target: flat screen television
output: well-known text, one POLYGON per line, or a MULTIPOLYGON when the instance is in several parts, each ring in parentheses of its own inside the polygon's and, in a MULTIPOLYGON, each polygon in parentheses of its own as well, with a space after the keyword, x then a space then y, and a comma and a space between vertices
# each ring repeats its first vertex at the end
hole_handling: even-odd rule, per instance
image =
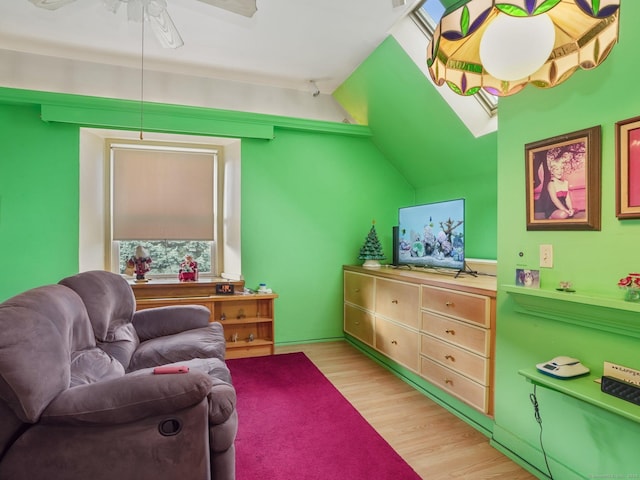
POLYGON ((400 208, 398 217, 397 260, 399 265, 406 265, 424 267, 457 269, 462 272, 465 268, 465 200, 460 198, 452 200, 400 208))

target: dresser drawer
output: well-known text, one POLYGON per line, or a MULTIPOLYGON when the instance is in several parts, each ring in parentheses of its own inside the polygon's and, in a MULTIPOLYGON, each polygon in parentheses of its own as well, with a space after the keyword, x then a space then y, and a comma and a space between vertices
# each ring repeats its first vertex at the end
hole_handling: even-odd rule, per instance
POLYGON ((430 336, 422 334, 421 337, 421 354, 483 385, 488 385, 489 381, 489 363, 488 359, 464 349, 430 336))
POLYGON ((376 287, 375 310, 376 315, 383 316, 414 328, 419 328, 419 303, 420 287, 416 285, 376 278, 376 287))
POLYGON ((349 272, 344 272, 344 299, 345 301, 362 307, 367 310, 373 311, 374 307, 374 278, 370 276, 349 272))
POLYGON ((421 357, 421 375, 430 382, 456 397, 476 408, 484 413, 488 413, 489 407, 489 389, 429 359, 421 357))
POLYGON ((371 313, 347 304, 344 305, 344 330, 360 340, 372 346, 374 343, 374 318, 371 313))
POLYGON ((422 307, 429 310, 486 327, 490 327, 491 311, 491 298, 486 296, 454 291, 431 286, 422 285, 422 307))
POLYGON ((427 312, 422 312, 422 331, 447 342, 469 350, 473 352, 486 357, 490 357, 490 339, 488 330, 445 317, 427 312))
POLYGON ((416 372, 419 370, 419 332, 409 329, 381 318, 375 317, 375 348, 395 361, 416 372))

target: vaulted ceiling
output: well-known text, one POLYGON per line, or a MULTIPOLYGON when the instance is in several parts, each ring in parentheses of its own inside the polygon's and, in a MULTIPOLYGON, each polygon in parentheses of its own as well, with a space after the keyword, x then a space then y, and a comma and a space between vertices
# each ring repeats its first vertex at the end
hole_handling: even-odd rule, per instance
MULTIPOLYGON (((396 22, 406 16, 419 2, 415 0, 408 0, 395 8, 392 0, 257 0, 257 13, 248 18, 196 0, 167 0, 167 10, 185 43, 178 49, 163 49, 155 40, 150 28, 146 28, 144 47, 146 66, 157 70, 185 73, 300 89, 307 87, 313 79, 323 93, 331 93, 382 42, 396 22)), ((140 63, 142 48, 142 23, 127 21, 126 4, 113 13, 104 8, 103 0, 75 0, 55 10, 38 8, 28 0, 0 1, 0 45, 3 49, 117 65, 132 66, 140 63)))

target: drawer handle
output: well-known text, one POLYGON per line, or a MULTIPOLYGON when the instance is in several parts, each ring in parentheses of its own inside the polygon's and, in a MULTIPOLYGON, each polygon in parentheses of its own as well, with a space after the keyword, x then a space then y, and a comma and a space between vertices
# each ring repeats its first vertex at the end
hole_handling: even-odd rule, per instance
POLYGON ((361 324, 359 323, 361 322, 357 321, 353 323, 356 325, 356 326, 361 324))
POLYGON ((392 300, 393 305, 394 304, 398 304, 398 300, 392 300))
POLYGON ((445 379, 445 384, 452 385, 453 385, 453 380, 446 378, 445 379))
POLYGON ((354 291, 355 293, 359 293, 360 291, 360 289, 356 288, 354 291))
POLYGON ((396 340, 392 340, 391 343, 391 344, 396 345, 398 345, 398 342, 396 340))
POLYGON ((446 356, 445 354, 445 359, 449 360, 453 362, 455 362, 455 358, 451 355, 447 354, 446 356))
POLYGON ((448 329, 444 331, 446 332, 446 333, 451 335, 455 335, 455 330, 451 329, 448 329))
POLYGON ((454 302, 450 301, 447 301, 446 303, 445 301, 445 305, 448 307, 454 306, 454 302))

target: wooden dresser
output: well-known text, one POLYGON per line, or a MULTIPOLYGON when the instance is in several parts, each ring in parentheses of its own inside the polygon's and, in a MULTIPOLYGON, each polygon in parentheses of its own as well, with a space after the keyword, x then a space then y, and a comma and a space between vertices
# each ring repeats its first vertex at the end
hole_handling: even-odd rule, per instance
POLYGON ((388 267, 368 268, 357 266, 344 266, 344 331, 422 377, 429 382, 490 417, 493 411, 493 380, 496 284, 496 277, 461 275, 458 279, 447 273, 434 273, 388 267))
POLYGON ((218 321, 223 325, 226 339, 226 358, 252 357, 257 356, 270 355, 274 353, 274 300, 279 296, 275 294, 251 294, 237 293, 230 295, 216 295, 216 283, 233 283, 237 292, 243 292, 244 282, 226 282, 201 280, 196 282, 179 282, 175 280, 153 280, 145 283, 130 282, 136 298, 137 310, 170 305, 203 305, 211 311, 210 321, 218 321))

